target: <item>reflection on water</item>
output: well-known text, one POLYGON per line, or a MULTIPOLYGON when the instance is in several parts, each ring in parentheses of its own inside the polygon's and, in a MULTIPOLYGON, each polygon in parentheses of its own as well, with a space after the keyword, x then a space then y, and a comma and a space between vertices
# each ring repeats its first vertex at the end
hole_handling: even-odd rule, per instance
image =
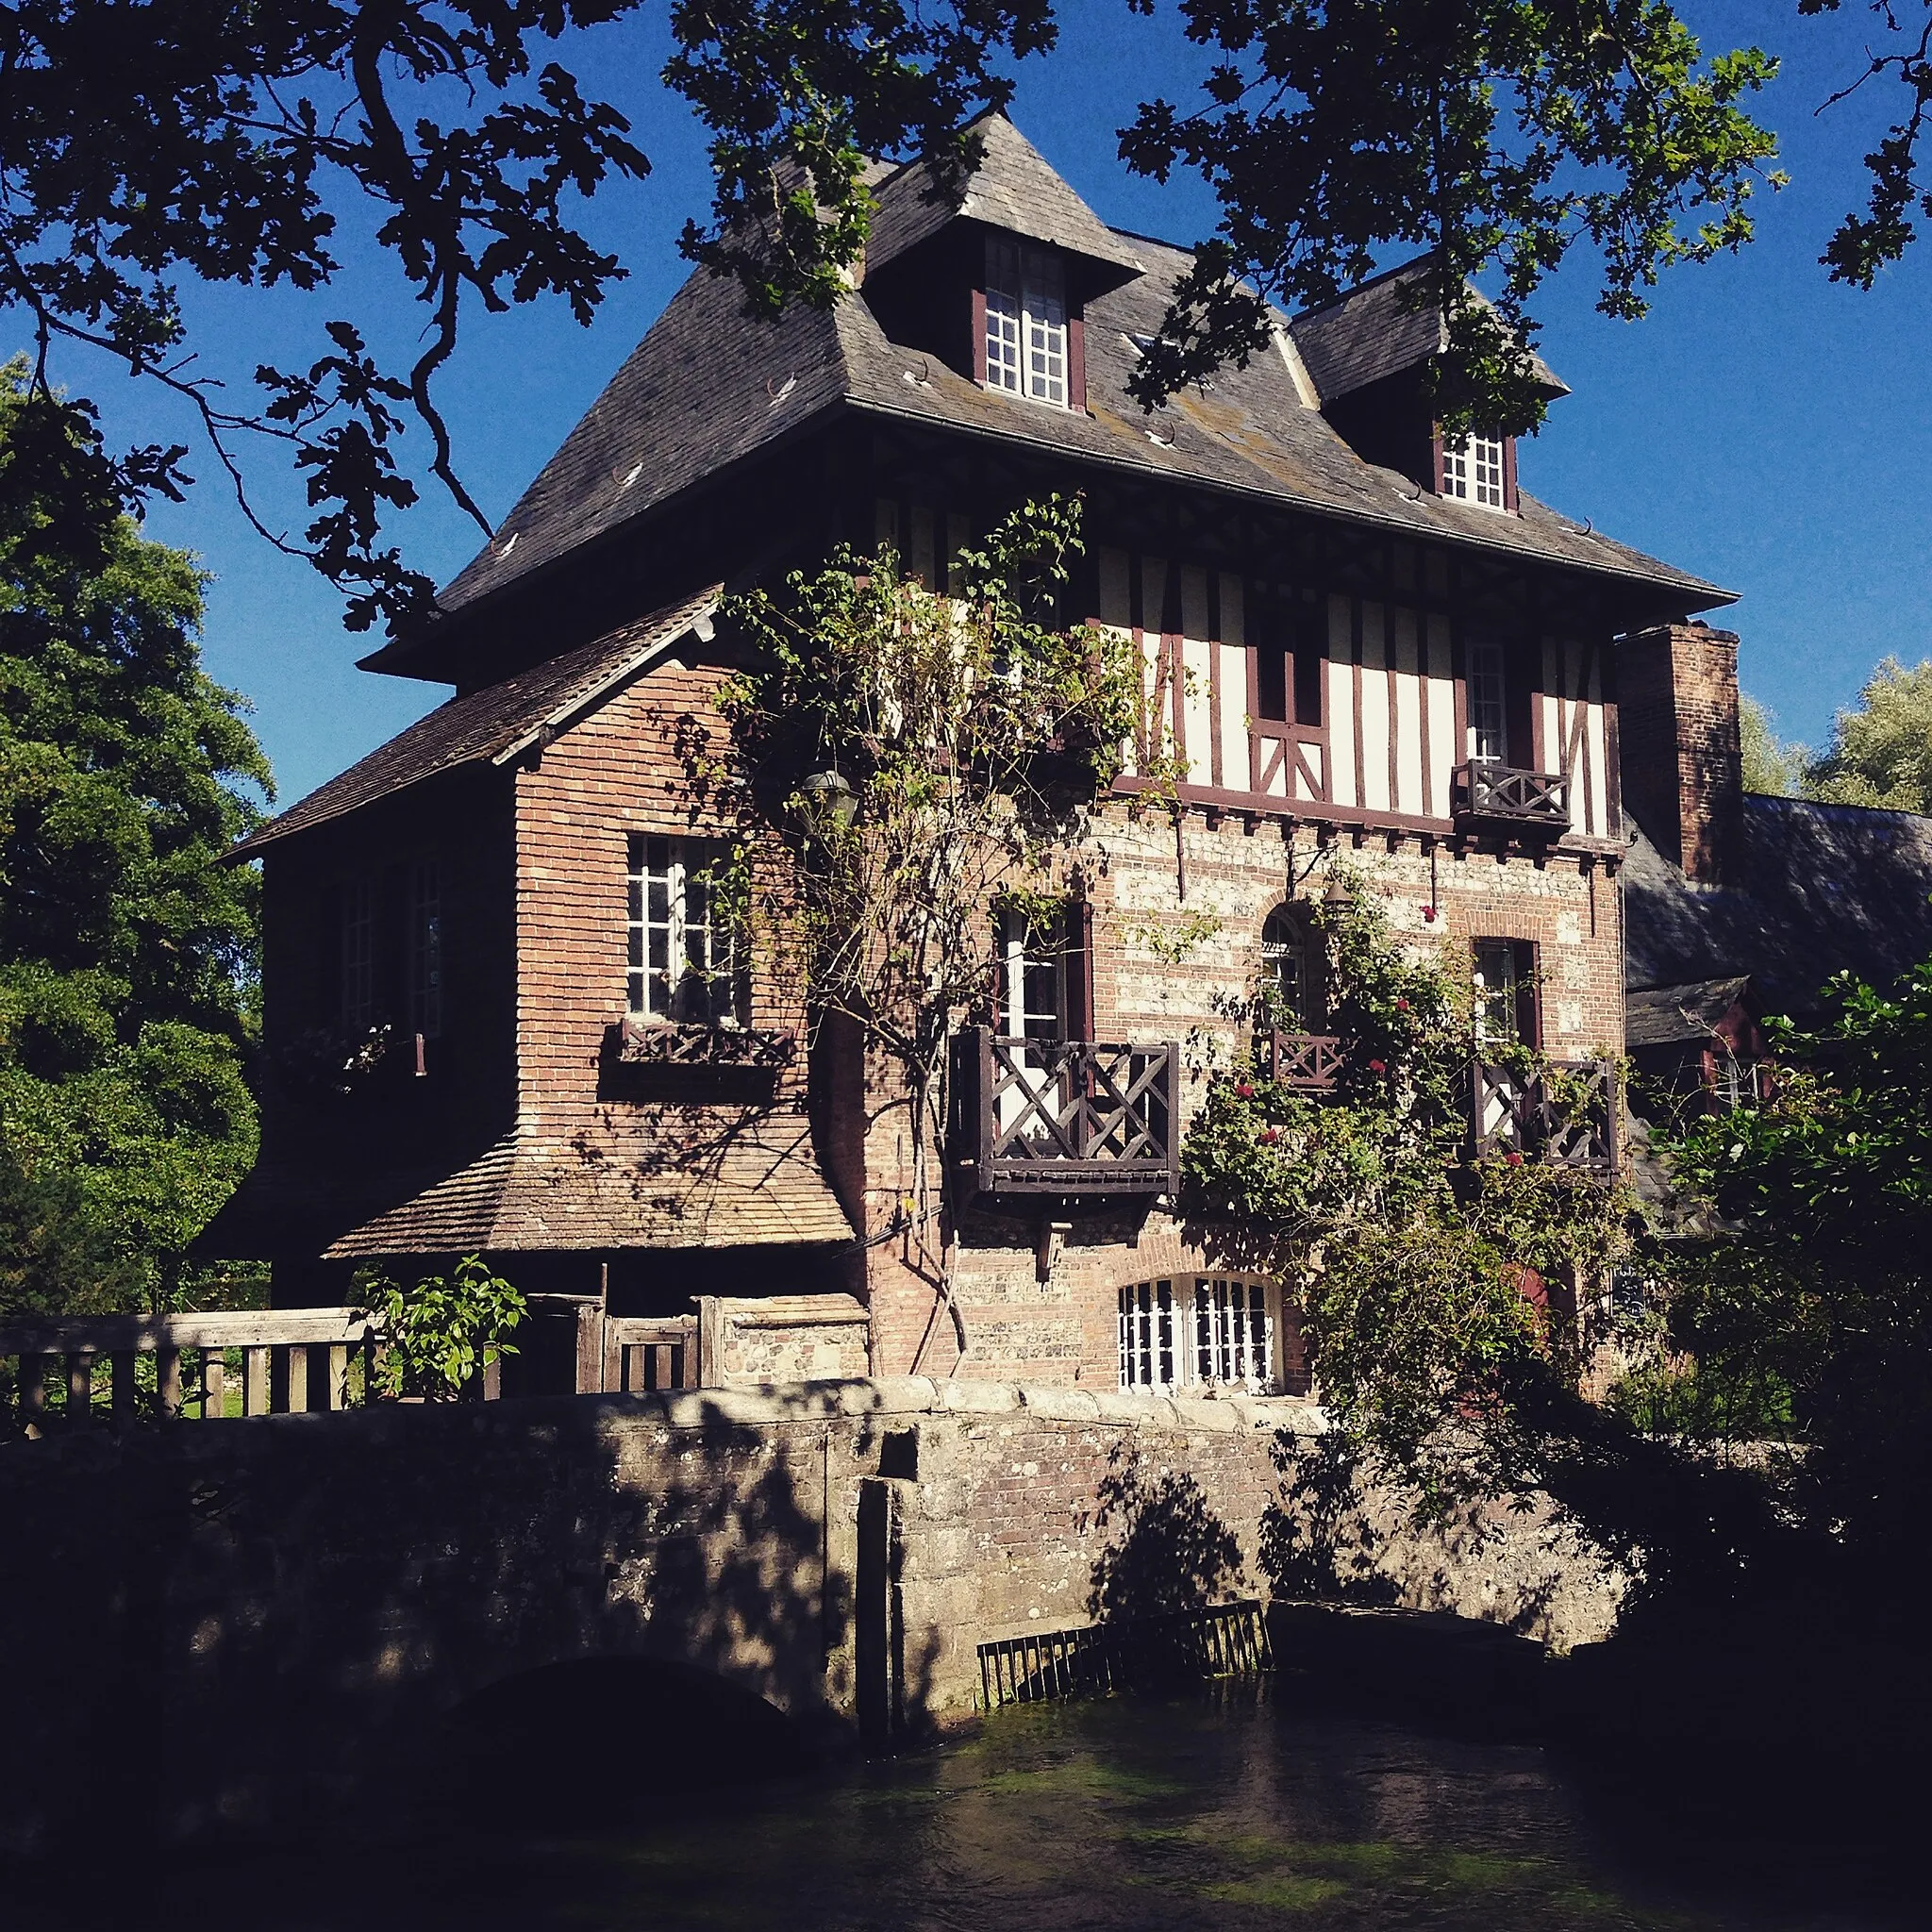
MULTIPOLYGON (((1856 1932, 1906 1921, 1795 1907, 1776 1888, 1662 1876, 1633 1864, 1574 1786, 1539 1750, 1423 1737, 1392 1725, 1294 1715, 1251 1690, 1241 1696, 1028 1707, 1001 1714, 975 1740, 932 1754, 656 1812, 653 1821, 594 1838, 494 1845, 483 1862, 460 1861, 480 1886, 460 1885, 462 1922, 546 1927, 901 1928, 968 1932, 1293 1927, 1577 1928, 1668 1927, 1695 1932, 1750 1926, 1856 1932)), ((288 1924, 370 1925, 367 1899, 351 1917, 291 1917, 288 1924)))

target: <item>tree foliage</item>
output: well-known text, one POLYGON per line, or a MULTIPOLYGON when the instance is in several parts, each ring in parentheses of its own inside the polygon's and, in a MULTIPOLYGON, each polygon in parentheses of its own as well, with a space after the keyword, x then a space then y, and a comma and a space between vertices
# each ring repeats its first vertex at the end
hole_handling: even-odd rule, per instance
POLYGON ((1131 646, 1109 632, 1062 625, 1058 595, 1080 546, 1078 504, 1055 497, 1014 513, 958 561, 949 595, 908 578, 891 552, 864 559, 841 553, 825 571, 791 577, 782 599, 755 591, 729 609, 749 648, 749 666, 724 693, 735 774, 751 826, 780 825, 791 864, 772 932, 817 1020, 845 1021, 899 1073, 908 1102, 914 1240, 929 1243, 939 1210, 932 1163, 946 1115, 948 1039, 963 1016, 990 1009, 995 982, 994 908, 1002 902, 1046 916, 1070 891, 1088 806, 1112 783, 1138 711, 1139 682, 1131 646))
POLYGON ((1907 670, 1895 657, 1887 657, 1861 689, 1858 706, 1837 713, 1829 746, 1823 757, 1807 763, 1804 782, 1805 794, 1824 801, 1925 812, 1932 809, 1932 659, 1907 670))
POLYGON ((1740 694, 1740 732, 1742 790, 1748 794, 1798 797, 1804 791, 1809 753, 1804 745, 1782 741, 1777 735, 1774 718, 1769 708, 1747 693, 1740 694))
MULTIPOLYGON (((1329 1022, 1341 1040, 1346 1066, 1332 1096, 1293 1093, 1247 1064, 1214 1081, 1182 1147, 1183 1210, 1209 1242, 1242 1249, 1297 1296, 1322 1398, 1363 1448, 1413 1482, 1429 1504, 1515 1482, 1506 1396, 1513 1384, 1542 1373, 1574 1378, 1581 1339, 1574 1325, 1554 1317, 1543 1283, 1599 1281, 1631 1245, 1631 1208, 1624 1192, 1587 1174, 1517 1151, 1468 1158, 1468 1077, 1477 1049, 1471 991, 1439 958, 1402 947, 1362 882, 1340 872, 1350 889, 1346 905, 1319 909, 1336 996, 1329 1022)), ((1490 1042, 1480 1052, 1523 1077, 1561 1078, 1533 1048, 1490 1042)))
POLYGON ((1411 299, 1444 318, 1447 342, 1434 371, 1438 414, 1449 425, 1530 430, 1544 413, 1530 352, 1537 325, 1528 306, 1541 281, 1584 240, 1601 261, 1600 308, 1610 316, 1639 317, 1662 269, 1738 247, 1752 235, 1751 196, 1775 149, 1774 138, 1749 119, 1742 103, 1775 74, 1775 61, 1755 47, 1706 58, 1690 27, 1664 0, 1597 0, 1555 8, 1521 0, 1181 0, 1188 35, 1215 54, 1204 101, 1189 112, 1160 97, 1143 106, 1122 143, 1132 165, 1163 180, 1176 165, 1199 171, 1222 204, 1220 232, 1184 281, 1159 338, 1140 365, 1136 388, 1153 401, 1267 343, 1271 295, 1294 308, 1325 301, 1373 271, 1389 247, 1426 252, 1430 262, 1411 299), (1493 268, 1499 276, 1494 308, 1473 295, 1467 279, 1493 268))
MULTIPOLYGON (((234 697, 204 675, 196 643, 203 581, 189 557, 142 540, 125 519, 106 530, 100 562, 88 570, 35 542, 35 525, 61 515, 58 496, 20 505, 0 537, 0 1290, 17 1306, 70 1306, 142 1299, 161 1289, 182 1251, 253 1159, 256 1116, 242 1074, 256 951, 256 880, 214 862, 257 818, 246 792, 270 788, 269 771, 234 697)), ((0 467, 11 458, 14 427, 33 413, 19 363, 0 369, 0 467)))
POLYGON ((1932 1463, 1932 962, 1885 994, 1844 974, 1829 987, 1829 1019, 1814 1033, 1774 1022, 1779 1077, 1769 1102, 1694 1122, 1669 1148, 1678 1181, 1715 1206, 1721 1224, 1679 1267, 1672 1307, 1673 1339, 1695 1357, 1700 1376, 1732 1391, 1786 1391, 1792 1426, 1807 1449, 1790 1474, 1803 1518, 1872 1562, 1921 1561, 1914 1541, 1932 1463))
MULTIPOLYGON (((432 589, 382 537, 382 519, 416 498, 395 445, 412 419, 430 436, 430 470, 488 533, 489 524, 461 484, 432 388, 465 314, 554 296, 586 324, 624 265, 575 226, 576 206, 612 176, 641 176, 649 164, 618 108, 585 93, 558 43, 638 12, 637 0, 291 0, 272 8, 168 0, 137 8, 88 0, 14 0, 0 9, 0 306, 19 311, 37 340, 34 367, 8 483, 27 499, 59 497, 74 508, 65 535, 97 546, 151 491, 177 497, 187 481, 184 446, 106 452, 89 405, 56 393, 49 358, 56 346, 92 344, 183 397, 198 414, 216 461, 246 501, 244 444, 279 443, 305 477, 314 519, 295 547, 348 591, 350 626, 427 615, 432 589), (424 314, 423 346, 408 369, 390 369, 368 352, 366 318, 334 320, 308 367, 257 370, 253 403, 194 366, 178 281, 327 289, 341 270, 339 222, 351 208, 374 209, 377 239, 424 314)), ((709 133, 719 186, 711 222, 686 231, 687 253, 741 274, 761 302, 828 298, 863 241, 862 156, 944 147, 963 120, 1008 96, 994 58, 1052 44, 1045 0, 909 7, 901 0, 758 0, 712 8, 684 2, 671 15, 678 46, 664 77, 692 102, 709 133)))

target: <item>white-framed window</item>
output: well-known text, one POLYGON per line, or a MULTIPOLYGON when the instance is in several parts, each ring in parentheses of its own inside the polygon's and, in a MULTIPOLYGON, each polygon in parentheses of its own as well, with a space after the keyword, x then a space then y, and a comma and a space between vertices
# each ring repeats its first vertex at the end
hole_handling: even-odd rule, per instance
POLYGON ((1060 922, 1037 922, 1016 908, 1007 907, 999 910, 997 935, 1001 959, 999 1028, 1006 1038, 1057 1041, 1066 1037, 1068 1019, 1066 938, 1060 922))
POLYGON ((352 1033, 366 1030, 375 1021, 375 892, 374 881, 364 877, 344 882, 341 892, 340 954, 341 1018, 344 1028, 352 1033))
POLYGON ((1273 1283, 1238 1276, 1200 1275, 1151 1280, 1121 1288, 1118 1293, 1119 1374, 1122 1390, 1225 1387, 1268 1393, 1280 1386, 1276 1358, 1279 1308, 1279 1292, 1273 1283))
POLYGON ((1502 438, 1472 435, 1458 441, 1444 441, 1442 494, 1500 511, 1507 508, 1505 475, 1505 447, 1502 438))
POLYGON ((1760 1097, 1759 1071, 1757 1061, 1740 1056, 1721 1043, 1713 1055, 1713 1092, 1718 1105, 1725 1110, 1733 1110, 1755 1104, 1760 1097))
POLYGON ((409 930, 409 1028, 426 1039, 440 1037, 442 1020, 442 941, 439 864, 433 859, 420 860, 411 868, 409 930))
POLYGON ((1068 407, 1068 333, 1063 268, 1055 252, 990 234, 986 244, 986 380, 989 387, 1063 408, 1068 407))
POLYGON ((1468 756, 1474 761, 1507 763, 1507 707, 1504 651, 1496 642, 1479 642, 1469 645, 1467 673, 1468 756))
POLYGON ((718 904, 712 871, 724 855, 718 846, 677 839, 633 834, 629 849, 627 1011, 634 1020, 730 1025, 743 1024, 745 1001, 738 941, 718 904))

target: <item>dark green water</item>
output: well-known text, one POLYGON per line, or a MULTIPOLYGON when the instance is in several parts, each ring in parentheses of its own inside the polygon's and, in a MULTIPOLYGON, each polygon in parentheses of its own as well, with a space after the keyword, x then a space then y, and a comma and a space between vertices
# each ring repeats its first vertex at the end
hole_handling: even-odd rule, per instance
POLYGON ((1806 1932, 1857 1932, 1925 1923, 1919 1915, 1862 1903, 1855 1860, 1834 1873, 1829 1856, 1661 1854, 1656 1832, 1575 1785, 1540 1749, 1444 1740, 1362 1720, 1301 1717, 1254 1693, 1177 1701, 1121 1700, 1003 1713, 970 1742, 885 1765, 851 1765, 809 1780, 657 1806, 643 1820, 589 1839, 504 1837, 397 1872, 357 1894, 282 1892, 280 1907, 254 1924, 309 1928, 441 1924, 569 1928, 920 1928, 920 1932, 1180 1932, 1248 1928, 1806 1928, 1806 1932))

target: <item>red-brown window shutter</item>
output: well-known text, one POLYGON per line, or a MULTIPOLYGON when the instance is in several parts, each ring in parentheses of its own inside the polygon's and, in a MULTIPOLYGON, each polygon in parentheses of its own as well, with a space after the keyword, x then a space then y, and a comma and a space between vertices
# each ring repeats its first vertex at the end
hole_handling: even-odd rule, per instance
POLYGON ((1512 435, 1502 438, 1504 469, 1504 496, 1505 508, 1510 514, 1518 513, 1518 508, 1516 439, 1512 435))
MULTIPOLYGON (((1084 354, 1084 319, 1080 314, 1070 316, 1068 326, 1068 403, 1070 409, 1084 412, 1087 408, 1087 393, 1084 354)), ((982 331, 982 356, 984 351, 982 331)))
POLYGON ((987 379, 987 298, 984 287, 975 287, 973 291, 973 361, 974 381, 983 386, 987 379))
POLYGON ((1444 439, 1439 426, 1432 436, 1433 490, 1440 497, 1444 491, 1444 439))
POLYGON ((1062 979, 1066 1008, 1064 1023, 1068 1039, 1091 1042, 1094 1036, 1092 952, 1092 905, 1083 897, 1070 902, 1067 908, 1064 968, 1062 979))

